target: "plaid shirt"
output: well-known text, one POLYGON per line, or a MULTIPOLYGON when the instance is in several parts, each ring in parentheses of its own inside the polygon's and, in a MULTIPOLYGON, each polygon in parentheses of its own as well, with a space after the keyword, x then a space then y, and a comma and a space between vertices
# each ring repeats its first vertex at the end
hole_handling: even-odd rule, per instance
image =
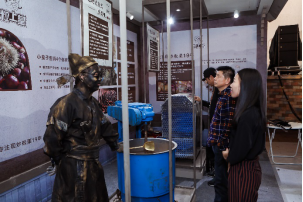
POLYGON ((222 150, 224 150, 229 147, 229 136, 231 128, 231 122, 233 118, 235 110, 236 100, 237 99, 232 98, 231 95, 230 91, 231 91, 230 87, 228 87, 222 91, 218 93, 218 99, 214 114, 211 120, 207 143, 209 147, 210 146, 216 145, 222 150))

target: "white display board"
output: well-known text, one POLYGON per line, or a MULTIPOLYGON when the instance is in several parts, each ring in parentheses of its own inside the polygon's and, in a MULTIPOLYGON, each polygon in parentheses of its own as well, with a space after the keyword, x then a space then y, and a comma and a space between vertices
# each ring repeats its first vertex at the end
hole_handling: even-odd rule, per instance
MULTIPOLYGON (((1 105, 0 116, 0 162, 40 149, 44 146, 43 137, 46 127, 47 116, 50 108, 57 99, 69 93, 70 89, 69 84, 59 89, 55 81, 60 75, 69 73, 68 52, 67 18, 66 9, 66 4, 57 0, 33 0, 7 1, 1 0, 0 7, 0 29, 8 30, 4 34, 2 33, 0 37, 4 38, 11 44, 22 42, 26 55, 26 62, 22 62, 29 66, 30 74, 30 81, 31 89, 24 90, 7 88, 8 89, 0 89, 0 101, 1 105), (12 34, 19 39, 17 40, 12 34)), ((81 54, 80 9, 71 6, 72 50, 75 53, 81 54)), ((22 52, 20 48, 16 51, 22 52)), ((19 62, 25 60, 20 58, 19 62)))
POLYGON ((151 71, 159 71, 160 69, 160 63, 159 59, 160 51, 160 36, 159 31, 155 29, 152 27, 147 23, 147 55, 148 59, 147 62, 148 70, 151 71))
POLYGON ((113 34, 112 9, 112 3, 106 0, 82 0, 82 20, 83 34, 82 38, 83 44, 83 55, 93 57, 97 61, 99 65, 106 66, 112 66, 112 38, 113 34))
MULTIPOLYGON (((225 27, 219 28, 213 28, 209 29, 209 56, 210 62, 209 67, 230 66, 235 69, 236 72, 244 68, 256 68, 257 60, 257 25, 248 25, 246 26, 225 27)), ((191 45, 190 30, 183 31, 171 32, 171 61, 182 61, 191 60, 191 45)), ((201 44, 200 35, 200 29, 193 30, 194 64, 195 64, 195 94, 200 96, 200 48, 201 44)), ((149 102, 153 105, 155 113, 161 113, 161 105, 165 102, 161 101, 157 101, 157 90, 158 92, 156 81, 156 73, 152 72, 149 72, 149 102)), ((202 67, 203 71, 208 67, 207 60, 207 29, 203 29, 202 32, 202 67)), ((211 96, 211 92, 208 96, 208 90, 205 83, 203 83, 203 91, 202 100, 208 100, 211 96)), ((167 36, 164 32, 164 45, 160 48, 164 47, 164 61, 167 61, 167 36)), ((160 59, 162 62, 162 58, 160 55, 160 59)))

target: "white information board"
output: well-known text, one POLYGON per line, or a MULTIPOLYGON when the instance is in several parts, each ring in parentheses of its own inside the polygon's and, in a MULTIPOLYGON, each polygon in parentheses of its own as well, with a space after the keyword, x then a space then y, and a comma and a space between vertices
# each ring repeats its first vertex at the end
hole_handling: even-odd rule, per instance
POLYGON ((148 65, 148 70, 151 71, 159 71, 160 67, 159 55, 160 51, 160 42, 159 31, 153 28, 148 24, 147 25, 147 47, 148 65))
POLYGON ((106 66, 112 66, 112 38, 113 34, 112 11, 112 6, 111 2, 104 0, 82 0, 82 38, 83 56, 91 56, 97 61, 99 65, 106 66))

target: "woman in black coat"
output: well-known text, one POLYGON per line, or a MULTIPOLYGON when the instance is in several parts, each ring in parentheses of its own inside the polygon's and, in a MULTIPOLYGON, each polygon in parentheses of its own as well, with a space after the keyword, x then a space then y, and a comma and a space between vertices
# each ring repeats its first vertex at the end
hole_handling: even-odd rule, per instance
POLYGON ((259 72, 255 69, 241 69, 235 77, 234 81, 231 85, 231 96, 238 99, 234 118, 232 123, 233 127, 230 137, 230 148, 223 152, 224 158, 228 161, 230 165, 228 181, 229 199, 230 202, 250 202, 257 201, 258 197, 258 190, 260 186, 262 173, 259 162, 258 155, 264 150, 265 144, 265 137, 266 123, 264 98, 262 84, 262 78, 259 72))

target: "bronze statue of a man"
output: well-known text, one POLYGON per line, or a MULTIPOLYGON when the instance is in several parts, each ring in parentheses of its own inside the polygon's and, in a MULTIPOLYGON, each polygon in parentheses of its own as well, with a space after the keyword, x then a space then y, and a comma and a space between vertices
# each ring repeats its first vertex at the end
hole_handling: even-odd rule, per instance
POLYGON ((51 108, 48 118, 46 131, 43 138, 45 143, 44 152, 53 159, 56 165, 56 174, 52 196, 52 202, 70 201, 109 202, 103 169, 98 159, 102 139, 105 140, 112 150, 118 150, 117 141, 118 135, 113 129, 111 124, 104 115, 98 102, 92 95, 94 91, 98 90, 102 79, 101 70, 98 66, 97 62, 88 56, 81 57, 77 54, 70 54, 68 57, 72 74, 76 78, 74 90, 67 95, 58 99, 51 108))

